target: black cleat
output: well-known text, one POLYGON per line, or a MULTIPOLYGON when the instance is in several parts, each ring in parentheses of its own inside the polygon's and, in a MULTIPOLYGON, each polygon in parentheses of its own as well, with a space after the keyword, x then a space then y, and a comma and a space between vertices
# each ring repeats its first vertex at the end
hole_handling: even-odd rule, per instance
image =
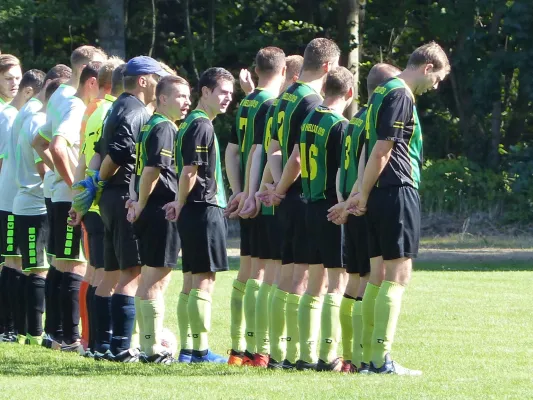
POLYGON ((291 363, 289 360, 285 359, 282 364, 282 368, 285 370, 294 370, 296 368, 296 364, 291 363))
POLYGON ((113 361, 117 362, 126 363, 134 363, 139 362, 139 357, 140 353, 138 349, 127 349, 115 355, 113 361))
POLYGON ((421 376, 423 371, 416 370, 412 370, 404 367, 392 360, 388 352, 385 356, 385 361, 383 365, 379 368, 375 367, 371 361, 370 366, 370 372, 377 374, 392 374, 406 376, 421 376))
POLYGON ((296 369, 299 371, 311 370, 315 370, 317 366, 317 364, 315 363, 309 363, 301 359, 296 362, 296 369))
POLYGON ((326 362, 320 359, 317 364, 317 366, 316 370, 320 372, 328 371, 331 372, 341 372, 343 367, 343 361, 342 357, 338 357, 331 362, 326 362))
POLYGON ((278 362, 272 358, 270 358, 268 362, 267 368, 270 369, 278 370, 283 369, 283 362, 278 362))
POLYGON ((140 353, 139 356, 139 361, 143 363, 155 363, 160 364, 169 365, 177 361, 172 357, 171 353, 164 350, 159 353, 158 353, 148 356, 144 353, 140 353))

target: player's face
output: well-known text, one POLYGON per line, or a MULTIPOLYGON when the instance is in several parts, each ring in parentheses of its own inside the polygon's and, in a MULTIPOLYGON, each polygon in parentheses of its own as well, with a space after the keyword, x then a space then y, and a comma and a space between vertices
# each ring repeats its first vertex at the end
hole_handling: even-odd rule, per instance
POLYGON ((13 66, 6 71, 2 74, 0 74, 0 97, 10 100, 16 96, 18 92, 20 82, 22 78, 22 72, 20 66, 13 66))
POLYGON ((220 80, 216 86, 211 93, 210 100, 214 110, 216 110, 220 113, 225 113, 231 102, 234 88, 232 82, 224 80, 220 80))
POLYGON ((152 103, 156 101, 156 95, 155 95, 157 83, 158 83, 160 79, 159 75, 155 74, 148 75, 143 75, 142 78, 143 79, 142 84, 144 91, 145 96, 145 100, 147 104, 152 103))
POLYGON ((417 95, 422 94, 430 90, 435 90, 439 87, 440 82, 444 80, 447 74, 445 68, 435 72, 432 65, 428 64, 424 71, 424 75, 417 89, 417 95))
POLYGON ((191 104, 190 97, 190 89, 188 85, 173 85, 173 90, 169 95, 167 101, 170 110, 171 116, 174 121, 180 120, 185 118, 189 110, 191 104))

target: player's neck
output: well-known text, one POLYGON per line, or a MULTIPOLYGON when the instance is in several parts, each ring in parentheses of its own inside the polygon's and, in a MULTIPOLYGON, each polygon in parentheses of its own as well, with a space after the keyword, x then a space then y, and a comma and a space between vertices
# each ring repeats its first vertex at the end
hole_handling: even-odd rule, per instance
POLYGON ((258 83, 258 87, 261 88, 265 89, 266 91, 270 92, 276 96, 279 95, 282 81, 283 78, 273 77, 269 77, 267 78, 259 78, 258 83))
POLYGON ((0 102, 0 105, 3 101, 3 103, 8 104, 12 101, 12 98, 11 98, 0 96, 0 100, 2 100, 2 102, 0 102))
POLYGON ((77 90, 78 90, 80 77, 76 75, 73 73, 70 80, 69 80, 64 84, 71 86, 77 90))
POLYGON ((85 105, 88 105, 91 99, 89 95, 85 93, 85 89, 84 91, 82 87, 79 87, 75 95, 77 97, 81 99, 85 105))
POLYGON ((37 96, 34 97, 41 102, 43 105, 45 102, 45 90, 41 90, 37 96))
POLYGON ((21 95, 16 95, 9 104, 18 110, 25 104, 27 100, 21 95))
POLYGON ((100 88, 98 94, 97 99, 104 99, 106 95, 110 93, 110 90, 109 90, 105 88, 100 88))
POLYGON ((167 118, 168 120, 173 121, 175 120, 169 115, 168 110, 164 107, 158 106, 160 107, 156 107, 155 112, 156 113, 161 115, 167 118))
POLYGON ((298 80, 304 83, 312 88, 319 94, 321 93, 323 85, 324 79, 324 73, 318 73, 311 71, 307 71, 303 70, 298 80))
POLYGON ((342 114, 345 108, 346 103, 344 99, 340 97, 326 97, 323 102, 322 105, 340 114, 342 114))
POLYGON ((195 110, 199 110, 204 112, 208 117, 211 121, 214 120, 217 115, 217 114, 212 112, 209 107, 208 108, 204 101, 200 98, 200 99, 197 106, 195 110))
POLYGON ((407 69, 403 71, 396 77, 404 81, 407 86, 408 86, 412 93, 416 93, 417 83, 415 83, 419 80, 417 78, 413 72, 417 72, 407 69))

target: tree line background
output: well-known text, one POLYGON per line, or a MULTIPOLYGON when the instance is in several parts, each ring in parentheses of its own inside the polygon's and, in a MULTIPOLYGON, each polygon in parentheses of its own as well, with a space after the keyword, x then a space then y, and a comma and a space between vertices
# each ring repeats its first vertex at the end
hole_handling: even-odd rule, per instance
MULTIPOLYGON (((526 224, 533 222, 533 121, 531 108, 533 100, 533 4, 530 0, 406 0, 392 4, 388 0, 51 0, 3 0, 0 12, 0 51, 20 56, 24 69, 39 68, 44 70, 60 62, 68 64, 69 53, 79 45, 89 43, 126 58, 147 53, 173 67, 194 86, 201 72, 209 66, 223 66, 237 75, 240 68, 251 68, 257 49, 270 45, 280 46, 288 54, 302 54, 306 44, 314 37, 329 37, 336 41, 343 51, 342 63, 354 72, 359 83, 359 105, 367 100, 365 80, 369 67, 378 62, 386 62, 403 67, 413 49, 430 40, 436 40, 448 52, 452 65, 452 73, 438 90, 420 97, 417 102, 422 121, 425 159, 422 191, 424 212, 461 216, 482 213, 493 220, 526 224)), ((228 141, 233 112, 216 120, 216 128, 222 142, 228 141)), ((236 90, 236 101, 243 95, 236 90)))

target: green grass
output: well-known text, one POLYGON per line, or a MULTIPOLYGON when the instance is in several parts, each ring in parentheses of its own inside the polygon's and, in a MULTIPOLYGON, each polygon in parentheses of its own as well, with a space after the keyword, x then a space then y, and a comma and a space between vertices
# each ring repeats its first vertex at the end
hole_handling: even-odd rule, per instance
MULTIPOLYGON (((394 347, 394 357, 405 366, 422 369, 425 374, 419 378, 384 376, 367 376, 268 371, 215 365, 178 365, 168 366, 146 365, 125 365, 88 360, 72 354, 63 354, 40 348, 10 344, 0 344, 0 391, 2 399, 159 399, 333 399, 352 398, 399 399, 443 399, 458 398, 481 399, 530 398, 533 390, 530 359, 533 355, 533 320, 531 316, 531 285, 533 273, 524 263, 508 266, 491 263, 481 265, 430 263, 418 263, 410 287, 406 292, 394 347)), ((230 346, 229 329, 229 297, 232 279, 236 276, 235 270, 218 275, 213 305, 213 330, 210 336, 212 350, 224 354, 230 346)), ((176 271, 167 293, 166 326, 177 332, 175 309, 182 276, 176 271)))
POLYGON ((426 237, 422 238, 420 243, 422 248, 441 249, 472 249, 489 248, 512 249, 533 249, 533 238, 530 236, 516 236, 508 235, 494 236, 474 235, 466 233, 468 234, 453 234, 441 236, 426 237))

